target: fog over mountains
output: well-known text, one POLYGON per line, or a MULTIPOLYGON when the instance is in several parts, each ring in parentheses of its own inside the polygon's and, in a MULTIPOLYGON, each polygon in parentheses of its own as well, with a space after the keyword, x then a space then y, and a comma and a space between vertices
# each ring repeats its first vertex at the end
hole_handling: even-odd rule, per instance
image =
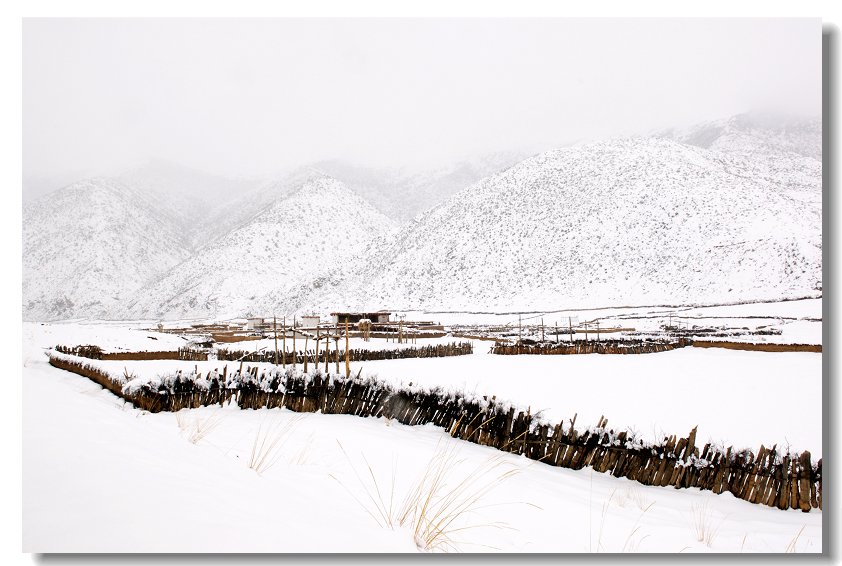
POLYGON ((159 162, 112 178, 85 179, 25 205, 23 213, 23 315, 26 320, 81 318, 137 319, 218 318, 354 308, 494 311, 535 310, 638 304, 704 304, 820 296, 822 287, 821 119, 797 120, 755 115, 741 115, 681 130, 660 131, 644 137, 609 140, 553 150, 531 157, 515 153, 497 154, 421 173, 361 167, 341 162, 321 162, 289 172, 275 180, 229 180, 159 162))

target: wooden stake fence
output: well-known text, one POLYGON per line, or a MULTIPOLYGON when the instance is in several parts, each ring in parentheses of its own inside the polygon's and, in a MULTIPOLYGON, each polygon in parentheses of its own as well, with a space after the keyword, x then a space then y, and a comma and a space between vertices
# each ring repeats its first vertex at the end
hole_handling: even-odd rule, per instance
POLYGON ((696 443, 696 427, 686 438, 666 437, 658 444, 645 444, 627 431, 615 432, 604 417, 592 428, 580 433, 575 428, 575 419, 553 425, 539 420, 530 411, 520 412, 486 397, 479 398, 445 392, 441 389, 400 388, 369 378, 322 374, 318 369, 310 376, 292 370, 260 371, 258 367, 241 369, 229 377, 226 364, 221 373, 216 369, 203 380, 198 376, 185 376, 180 372, 159 384, 144 383, 137 387, 129 386, 90 364, 54 353, 50 358, 50 365, 85 376, 142 409, 152 412, 173 411, 234 401, 242 409, 285 407, 293 411, 380 417, 384 416, 408 425, 434 424, 443 428, 453 437, 517 454, 555 466, 574 469, 590 467, 596 471, 630 479, 646 485, 680 488, 694 487, 719 493, 727 491, 740 499, 781 509, 800 509, 803 513, 822 506, 822 459, 812 465, 810 452, 794 455, 761 446, 757 453, 705 444, 700 450, 696 443), (197 379, 205 385, 197 388, 197 379))
POLYGON ((491 353, 501 355, 517 355, 522 354, 545 355, 567 355, 596 353, 601 354, 636 354, 651 353, 667 351, 692 345, 693 341, 683 338, 671 341, 637 340, 577 341, 566 343, 513 344, 515 345, 498 342, 491 348, 491 353))
MULTIPOLYGON (((359 362, 398 359, 446 357, 473 354, 472 342, 455 342, 449 344, 382 350, 353 349, 346 352, 337 350, 334 355, 338 367, 339 359, 347 358, 348 362, 359 362)), ((104 353, 96 346, 78 346, 70 347, 58 345, 55 349, 60 353, 98 360, 163 360, 208 361, 208 351, 184 348, 177 351, 151 352, 132 352, 104 353)), ((215 352, 217 361, 241 361, 253 363, 274 363, 275 353, 268 350, 251 352, 239 350, 220 349, 215 352)), ((293 364, 305 362, 319 364, 324 360, 326 372, 328 361, 332 358, 329 346, 325 351, 317 350, 283 352, 284 367, 288 354, 293 364)))

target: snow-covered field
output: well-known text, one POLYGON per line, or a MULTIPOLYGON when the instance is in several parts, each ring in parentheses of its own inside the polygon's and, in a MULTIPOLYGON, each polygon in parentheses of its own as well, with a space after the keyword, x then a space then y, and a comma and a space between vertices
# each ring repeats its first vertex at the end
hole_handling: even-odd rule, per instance
MULTIPOLYGON (((613 328, 633 329, 638 332, 658 332, 664 324, 691 329, 695 326, 719 328, 730 332, 766 330, 781 331, 774 335, 748 335, 728 337, 728 341, 793 344, 822 344, 822 298, 800 300, 697 307, 689 306, 647 306, 597 309, 553 310, 542 312, 505 313, 431 312, 416 311, 407 313, 409 320, 433 320, 445 325, 486 325, 499 328, 508 327, 516 332, 520 323, 524 328, 524 336, 540 336, 539 328, 543 321, 546 332, 553 332, 556 325, 561 332, 566 330, 571 320, 574 327, 579 323, 589 322, 592 339, 598 321, 602 331, 613 328)), ((574 339, 582 339, 585 334, 574 334, 574 339)))
MULTIPOLYGON (((79 325, 24 325, 23 414, 23 545, 26 552, 199 552, 415 552, 419 549, 437 550, 533 552, 820 552, 822 543, 822 512, 782 511, 707 492, 650 487, 585 470, 565 470, 453 439, 434 427, 408 427, 384 420, 272 410, 242 411, 233 406, 154 414, 138 411, 86 379, 48 366, 42 348, 57 343, 75 343, 79 325), (465 503, 467 511, 441 510, 454 520, 443 535, 424 537, 424 520, 411 518, 420 507, 408 497, 426 470, 435 473, 437 454, 445 483, 439 497, 468 478, 465 491, 453 494, 454 504, 465 503), (261 445, 268 454, 261 467, 258 461, 261 445)), ((577 425, 593 425, 602 413, 618 428, 633 427, 644 435, 685 434, 698 423, 700 438, 756 448, 762 443, 780 442, 821 455, 821 354, 747 352, 693 349, 638 356, 490 356, 485 342, 478 342, 475 355, 425 360, 393 360, 352 365, 387 380, 445 385, 510 400, 556 419, 578 416, 577 425), (791 403, 794 377, 800 402, 791 403)), ((115 371, 157 372, 180 362, 99 362, 115 371)), ((92 342, 105 336, 142 338, 110 325, 86 325, 92 342)))
MULTIPOLYGON (((547 325, 557 322, 561 325, 566 324, 568 316, 577 317, 581 320, 612 320, 632 317, 637 318, 666 318, 671 314, 679 316, 696 316, 742 318, 758 316, 776 318, 805 318, 822 319, 822 298, 786 301, 764 302, 716 306, 689 307, 685 306, 632 306, 626 307, 538 311, 522 313, 522 319, 536 325, 543 316, 547 325)), ((419 319, 436 321, 446 325, 459 324, 490 324, 499 325, 508 324, 517 325, 518 314, 510 312, 502 313, 415 311, 406 311, 410 320, 419 319)))

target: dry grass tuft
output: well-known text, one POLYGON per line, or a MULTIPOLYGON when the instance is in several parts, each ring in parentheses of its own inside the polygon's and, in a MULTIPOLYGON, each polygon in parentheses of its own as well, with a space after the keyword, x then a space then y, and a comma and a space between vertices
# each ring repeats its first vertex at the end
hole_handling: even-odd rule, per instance
POLYGON ((280 455, 279 449, 302 418, 299 414, 283 422, 276 421, 268 424, 264 423, 260 425, 254 439, 248 463, 248 467, 254 470, 260 475, 276 464, 280 455))
POLYGON ((797 552, 797 544, 798 540, 805 529, 807 525, 803 525, 799 530, 791 541, 790 541, 785 550, 785 553, 793 553, 797 552))
POLYGON ((311 433, 303 446, 289 461, 290 464, 295 465, 299 465, 303 466, 309 463, 311 449, 314 443, 314 435, 311 433))
POLYGON ((640 510, 645 511, 649 509, 653 504, 647 497, 642 489, 636 485, 630 485, 617 493, 616 501, 618 506, 624 508, 627 504, 632 504, 640 510))
POLYGON ((693 528, 697 541, 701 542, 711 548, 724 519, 715 524, 713 524, 709 502, 706 498, 703 502, 696 504, 690 504, 693 528))
POLYGON ((206 417, 202 417, 197 415, 191 418, 191 414, 189 410, 182 410, 175 413, 176 420, 180 430, 192 444, 197 444, 221 424, 224 415, 219 411, 215 411, 206 417))
POLYGON ((500 523, 473 525, 465 525, 463 520, 477 509, 479 503, 488 492, 515 474, 519 471, 506 465, 502 455, 492 457, 478 465, 459 481, 451 481, 451 470, 463 461, 457 459, 456 444, 451 444, 449 448, 437 451, 421 478, 416 484, 404 504, 401 516, 402 524, 409 523, 413 528, 416 545, 422 550, 458 550, 453 534, 482 526, 505 527, 500 523))
POLYGON ((444 446, 440 442, 433 456, 420 476, 413 482, 400 503, 395 500, 396 470, 394 464, 389 489, 382 488, 372 468, 363 455, 366 468, 365 479, 360 476, 344 449, 340 445, 366 495, 367 502, 361 501, 337 479, 333 476, 369 514, 383 528, 405 527, 411 529, 416 546, 422 551, 459 551, 460 545, 473 544, 456 538, 467 530, 486 527, 497 528, 511 528, 501 522, 472 524, 469 519, 485 506, 480 505, 487 494, 520 471, 505 461, 504 455, 491 457, 465 473, 457 472, 466 459, 458 457, 458 445, 454 443, 444 446))

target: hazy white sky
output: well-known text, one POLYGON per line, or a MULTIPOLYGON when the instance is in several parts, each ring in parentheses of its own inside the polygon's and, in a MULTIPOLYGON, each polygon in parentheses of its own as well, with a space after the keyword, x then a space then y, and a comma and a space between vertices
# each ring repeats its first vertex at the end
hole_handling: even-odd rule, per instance
POLYGON ((195 19, 26 19, 23 30, 23 169, 25 184, 70 182, 81 176, 113 173, 152 158, 162 158, 214 173, 243 176, 267 176, 288 167, 319 159, 339 158, 370 165, 415 166, 498 150, 543 150, 580 140, 625 135, 717 118, 753 109, 817 115, 821 109, 821 21, 817 19, 267 19, 257 20, 195 19))

